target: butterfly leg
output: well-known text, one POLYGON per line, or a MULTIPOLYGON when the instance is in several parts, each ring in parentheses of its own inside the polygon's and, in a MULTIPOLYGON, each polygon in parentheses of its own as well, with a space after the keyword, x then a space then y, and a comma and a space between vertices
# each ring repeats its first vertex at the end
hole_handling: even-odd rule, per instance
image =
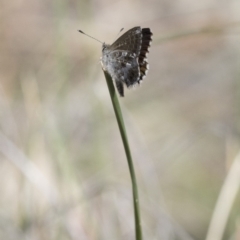
POLYGON ((124 87, 122 82, 118 80, 115 80, 116 86, 117 89, 120 95, 120 96, 124 97, 124 87))

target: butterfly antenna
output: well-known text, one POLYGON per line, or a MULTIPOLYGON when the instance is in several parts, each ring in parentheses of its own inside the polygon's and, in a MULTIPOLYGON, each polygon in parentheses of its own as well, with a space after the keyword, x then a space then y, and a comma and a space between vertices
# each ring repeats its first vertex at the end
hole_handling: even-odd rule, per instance
POLYGON ((122 27, 116 36, 117 39, 117 36, 125 29, 123 28, 122 27))
POLYGON ((124 28, 121 28, 118 34, 124 30, 124 28))
POLYGON ((87 34, 80 30, 78 30, 79 32, 97 41, 103 44, 104 43, 99 40, 87 34))

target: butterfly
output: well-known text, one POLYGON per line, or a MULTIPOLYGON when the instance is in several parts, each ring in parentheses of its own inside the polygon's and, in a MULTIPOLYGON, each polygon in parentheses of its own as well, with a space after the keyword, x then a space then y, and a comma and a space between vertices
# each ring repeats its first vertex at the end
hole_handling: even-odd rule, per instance
MULTIPOLYGON (((140 83, 147 74, 149 67, 147 56, 152 39, 152 33, 150 28, 142 28, 138 26, 133 28, 129 30, 121 36, 111 45, 103 43, 102 48, 102 53, 101 62, 103 70, 108 72, 108 73, 112 78, 115 83, 120 96, 124 96, 124 83, 128 88, 140 83)), ((78 30, 82 33, 84 32, 78 30)))

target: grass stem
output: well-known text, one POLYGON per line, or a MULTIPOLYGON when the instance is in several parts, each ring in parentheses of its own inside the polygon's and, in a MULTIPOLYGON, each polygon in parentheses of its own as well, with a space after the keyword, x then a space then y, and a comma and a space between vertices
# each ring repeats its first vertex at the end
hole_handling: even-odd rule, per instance
POLYGON ((104 71, 105 76, 113 106, 116 117, 120 132, 124 147, 128 163, 132 184, 133 200, 134 210, 135 224, 135 228, 136 240, 142 240, 142 234, 140 217, 139 202, 137 185, 133 162, 132 159, 131 153, 128 141, 125 127, 120 106, 113 82, 112 78, 111 77, 108 73, 104 71))

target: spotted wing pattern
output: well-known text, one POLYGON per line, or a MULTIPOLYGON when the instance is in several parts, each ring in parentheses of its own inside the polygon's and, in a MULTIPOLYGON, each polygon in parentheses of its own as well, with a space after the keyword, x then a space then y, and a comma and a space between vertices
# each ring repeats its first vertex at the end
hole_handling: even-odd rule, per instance
POLYGON ((134 27, 128 31, 124 34, 111 45, 103 44, 103 49, 101 62, 102 62, 103 69, 109 73, 115 82, 120 96, 124 96, 124 90, 123 83, 130 87, 138 83, 146 76, 148 68, 148 63, 147 58, 148 49, 150 45, 151 39, 152 34, 149 28, 145 28, 141 29, 140 27, 134 27))

